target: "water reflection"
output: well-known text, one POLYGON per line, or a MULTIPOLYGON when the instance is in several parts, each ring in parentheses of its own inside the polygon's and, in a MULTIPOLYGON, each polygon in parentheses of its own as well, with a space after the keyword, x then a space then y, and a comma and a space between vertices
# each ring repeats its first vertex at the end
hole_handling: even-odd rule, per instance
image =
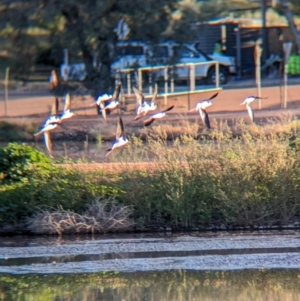
POLYGON ((119 301, 123 300, 166 301, 219 300, 225 301, 230 300, 256 301, 277 300, 285 301, 300 300, 300 270, 260 270, 248 271, 212 272, 174 271, 156 273, 98 274, 57 275, 47 276, 32 275, 22 276, 0 275, 0 300, 13 301, 45 300, 50 301, 80 301, 84 300, 95 301, 106 300, 119 301))

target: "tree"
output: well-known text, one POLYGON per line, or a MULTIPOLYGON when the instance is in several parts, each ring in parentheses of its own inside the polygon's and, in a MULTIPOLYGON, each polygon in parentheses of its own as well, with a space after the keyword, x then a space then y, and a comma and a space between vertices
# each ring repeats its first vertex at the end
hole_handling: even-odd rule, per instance
POLYGON ((110 85, 110 66, 112 58, 112 45, 114 45, 117 39, 115 29, 120 19, 124 19, 131 29, 130 34, 132 38, 143 40, 157 40, 161 34, 167 27, 173 10, 176 8, 177 0, 138 0, 134 1, 128 0, 88 0, 84 1, 78 0, 34 0, 40 3, 39 14, 45 25, 48 20, 53 39, 58 40, 60 45, 70 49, 70 52, 81 58, 85 64, 88 76, 85 83, 88 88, 93 90, 95 94, 100 91, 106 90, 110 85), (95 55, 98 59, 97 69, 94 67, 95 55))
MULTIPOLYGON (((300 54, 300 32, 298 31, 294 21, 294 16, 290 8, 289 9, 289 4, 287 0, 280 0, 280 7, 287 20, 293 34, 295 41, 296 45, 297 45, 298 51, 300 54)), ((300 13, 299 2, 297 6, 297 0, 292 0, 294 1, 289 1, 293 4, 294 2, 295 6, 294 5, 295 12, 296 12, 300 13)))

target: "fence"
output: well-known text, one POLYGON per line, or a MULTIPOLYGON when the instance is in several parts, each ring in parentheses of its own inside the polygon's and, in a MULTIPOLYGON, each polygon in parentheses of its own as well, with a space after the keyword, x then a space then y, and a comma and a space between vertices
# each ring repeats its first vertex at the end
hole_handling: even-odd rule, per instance
MULTIPOLYGON (((216 76, 215 83, 215 89, 220 89, 219 72, 219 61, 208 61, 210 62, 193 63, 177 64, 170 66, 150 66, 138 68, 129 68, 118 70, 116 74, 116 81, 122 81, 122 74, 126 74, 126 94, 132 94, 132 83, 134 76, 137 85, 140 91, 143 91, 143 82, 145 78, 148 83, 149 94, 153 94, 153 75, 156 71, 156 77, 163 77, 164 89, 164 96, 168 96, 169 94, 180 93, 185 93, 189 92, 196 91, 196 78, 197 80, 196 66, 215 65, 215 72, 216 76), (175 73, 178 68, 188 68, 188 75, 185 79, 189 81, 189 89, 185 91, 178 92, 179 89, 176 89, 175 84, 175 73), (145 74, 148 76, 143 76, 145 74)), ((211 87, 206 88, 200 90, 206 90, 211 89, 211 87)))

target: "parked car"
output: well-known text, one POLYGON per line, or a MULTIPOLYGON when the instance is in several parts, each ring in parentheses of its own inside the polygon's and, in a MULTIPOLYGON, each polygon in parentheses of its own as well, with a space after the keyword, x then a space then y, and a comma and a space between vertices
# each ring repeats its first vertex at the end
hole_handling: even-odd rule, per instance
MULTIPOLYGON (((145 44, 147 43, 125 41, 125 42, 118 42, 115 48, 116 58, 111 66, 113 70, 125 69, 126 68, 164 65, 173 66, 176 64, 183 64, 207 62, 207 64, 201 65, 196 65, 195 70, 196 79, 205 79, 210 84, 214 84, 216 80, 215 61, 219 61, 219 78, 220 84, 226 84, 230 76, 235 74, 236 72, 235 58, 218 54, 208 55, 204 53, 193 45, 189 44, 181 44, 170 42, 160 43, 156 45, 145 44)), ((189 66, 184 66, 182 67, 175 67, 174 72, 175 79, 180 80, 189 80, 189 66)), ((156 77, 163 77, 163 70, 155 72, 156 77)))

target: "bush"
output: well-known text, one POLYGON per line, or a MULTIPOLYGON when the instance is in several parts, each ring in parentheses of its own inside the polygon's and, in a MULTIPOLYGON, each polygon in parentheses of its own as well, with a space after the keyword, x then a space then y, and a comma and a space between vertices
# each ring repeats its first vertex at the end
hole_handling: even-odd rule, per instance
POLYGON ((87 206, 87 210, 81 214, 76 213, 68 210, 57 210, 53 212, 45 211, 38 212, 27 220, 27 228, 32 232, 38 234, 55 234, 94 233, 103 233, 115 231, 126 231, 131 229, 134 224, 133 220, 131 218, 132 212, 130 208, 117 204, 114 199, 109 199, 107 200, 97 201, 87 206))
POLYGON ((20 181, 24 182, 29 181, 29 179, 33 177, 35 173, 39 173, 39 177, 48 175, 51 168, 50 160, 45 154, 27 145, 15 143, 9 143, 6 147, 0 148, 0 164, 1 176, 0 178, 1 182, 16 182, 20 181))
POLYGON ((97 197, 106 198, 112 196, 118 198, 122 193, 121 189, 115 188, 101 180, 102 176, 97 182, 97 178, 92 174, 88 175, 82 174, 74 171, 52 166, 48 157, 42 153, 29 146, 11 143, 4 148, 0 149, 0 167, 1 173, 0 198, 0 222, 6 222, 17 223, 31 215, 39 208, 48 208, 68 210, 73 210, 80 213, 85 209, 87 204, 91 203, 97 197))

